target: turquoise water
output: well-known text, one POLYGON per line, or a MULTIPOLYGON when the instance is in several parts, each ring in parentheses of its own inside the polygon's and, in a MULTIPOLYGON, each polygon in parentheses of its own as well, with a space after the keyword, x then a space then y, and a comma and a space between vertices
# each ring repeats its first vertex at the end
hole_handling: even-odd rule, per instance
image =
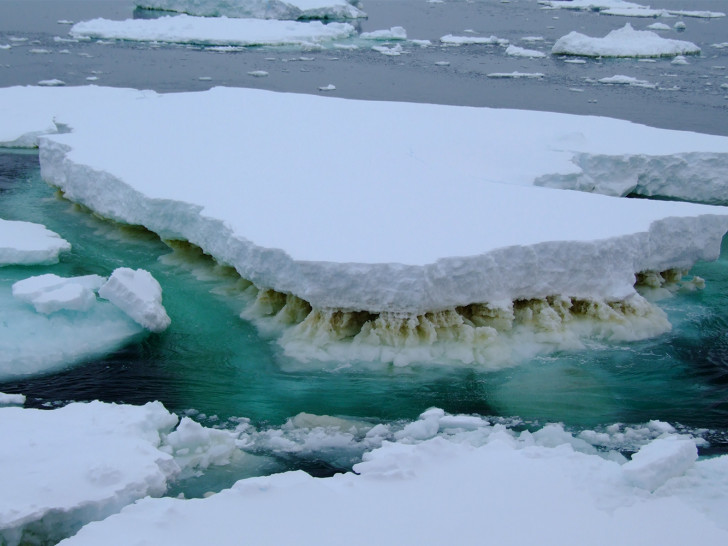
POLYGON ((496 371, 484 371, 476 367, 359 365, 350 362, 335 366, 316 363, 297 364, 285 358, 274 341, 261 337, 254 326, 238 317, 242 304, 234 275, 193 252, 174 253, 153 234, 138 228, 123 227, 103 220, 61 198, 40 179, 37 153, 0 152, 0 218, 40 222, 72 243, 74 249, 54 266, 0 267, 0 290, 9 290, 13 281, 48 272, 66 276, 96 273, 106 276, 119 266, 148 269, 163 286, 165 305, 173 325, 161 335, 150 335, 103 358, 74 363, 65 370, 42 377, 0 383, 0 391, 26 393, 29 407, 92 399, 132 403, 160 400, 173 412, 196 411, 203 422, 222 422, 232 417, 247 417, 257 426, 276 426, 300 412, 382 421, 412 419, 428 407, 437 406, 447 411, 520 418, 528 423, 562 422, 575 429, 616 423, 643 423, 654 418, 693 428, 711 428, 706 435, 716 450, 728 450, 728 239, 718 262, 697 265, 692 272, 705 278, 708 286, 702 291, 680 294, 661 302, 675 328, 657 339, 634 343, 594 344, 582 351, 552 354, 496 371))

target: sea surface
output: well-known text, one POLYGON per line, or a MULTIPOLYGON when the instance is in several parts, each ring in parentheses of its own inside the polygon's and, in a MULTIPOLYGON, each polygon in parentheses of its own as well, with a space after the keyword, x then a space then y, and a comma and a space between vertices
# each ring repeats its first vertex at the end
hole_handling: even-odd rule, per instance
MULTIPOLYGON (((48 272, 66 276, 96 273, 106 276, 118 266, 147 269, 160 281, 172 325, 164 334, 148 336, 104 357, 78 362, 57 373, 0 384, 0 392, 27 394, 27 406, 51 408, 73 401, 98 400, 138 404, 157 399, 179 415, 190 415, 209 426, 234 427, 243 417, 258 429, 281 427, 297 413, 335 416, 374 424, 408 421, 434 405, 453 413, 474 413, 532 428, 560 421, 570 430, 601 429, 618 422, 633 427, 657 419, 707 439, 700 454, 728 453, 728 238, 718 262, 697 264, 692 272, 708 283, 703 291, 680 292, 660 302, 674 327, 671 332, 647 341, 627 343, 588 342, 583 350, 553 353, 493 371, 474 366, 451 366, 435 363, 397 367, 387 364, 297 362, 284 356, 276 342, 239 317, 242 305, 233 274, 191 249, 172 249, 147 230, 110 223, 61 198, 42 180, 36 151, 0 150, 0 218, 42 223, 74 245, 56 266, 0 267, 0 290, 9 290, 14 281, 48 272)), ((92 84, 153 89, 164 92, 203 90, 215 85, 255 87, 288 92, 319 93, 318 87, 334 83, 334 97, 536 109, 617 117, 656 126, 728 135, 728 53, 711 45, 728 40, 728 19, 663 19, 669 24, 684 20, 685 32, 664 32, 666 37, 695 41, 704 53, 679 66, 664 58, 645 63, 634 59, 592 60, 577 65, 554 57, 543 59, 510 58, 494 46, 441 47, 437 42, 445 34, 498 36, 522 46, 548 51, 554 40, 574 29, 598 37, 629 22, 639 29, 654 21, 603 16, 595 13, 540 9, 535 0, 427 3, 423 0, 366 1, 369 19, 355 23, 365 31, 404 25, 410 38, 432 40, 430 48, 406 43, 404 54, 390 57, 369 49, 308 51, 271 47, 222 53, 202 47, 114 42, 66 42, 69 21, 144 16, 127 0, 0 0, 0 45, 18 37, 10 50, 0 50, 0 86, 29 85, 56 77, 71 85, 92 84), (605 85, 596 81, 620 73, 659 84, 656 88, 605 85), (540 79, 493 79, 489 72, 543 72, 540 79), (249 77, 252 70, 267 70, 268 78, 249 77), (527 35, 544 38, 534 42, 518 41, 527 35)), ((265 462, 180 488, 190 495, 249 475, 299 467, 319 476, 347 469, 358 455, 332 451, 289 457, 272 452, 262 453, 265 462)), ((728 11, 728 1, 652 1, 653 6, 728 11)))

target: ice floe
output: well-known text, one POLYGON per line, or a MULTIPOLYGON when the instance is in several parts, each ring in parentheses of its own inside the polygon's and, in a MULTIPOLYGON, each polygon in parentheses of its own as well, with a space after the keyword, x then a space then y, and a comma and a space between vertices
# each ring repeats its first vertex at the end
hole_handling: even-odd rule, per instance
POLYGON ((39 224, 21 221, 12 221, 0 219, 0 266, 13 265, 50 264, 58 262, 60 253, 71 250, 71 245, 56 233, 39 224))
POLYGON ((610 15, 636 17, 657 17, 682 16, 700 18, 718 18, 725 17, 725 13, 705 10, 683 10, 663 8, 653 9, 648 6, 622 0, 538 0, 540 4, 550 8, 597 11, 602 14, 610 15))
POLYGON ((97 275, 64 278, 53 274, 39 275, 15 282, 9 292, 0 291, 0 302, 7 320, 0 324, 0 380, 15 379, 55 371, 90 358, 102 356, 143 335, 144 329, 161 333, 171 322, 161 302, 161 287, 147 271, 118 268, 109 280, 97 275), (98 300, 96 292, 110 301, 98 300))
POLYGON ((692 42, 663 38, 654 32, 645 30, 634 30, 630 24, 626 24, 624 27, 611 31, 603 38, 595 38, 573 31, 557 40, 552 49, 552 54, 560 54, 596 57, 654 57, 693 54, 700 54, 700 48, 692 42))
MULTIPOLYGON (((205 499, 145 498, 102 521, 87 525, 62 545, 151 543, 181 545, 212 541, 217 544, 237 544, 241 536, 230 522, 243 522, 246 541, 308 544, 321 541, 321 513, 327 514, 325 542, 355 544, 419 544, 468 543, 485 532, 493 540, 509 544, 532 544, 534 527, 540 544, 586 543, 597 544, 684 544, 699 536, 705 544, 722 544, 728 537, 728 528, 723 517, 728 504, 727 483, 728 456, 696 461, 694 439, 666 430, 644 445, 629 461, 621 453, 601 451, 555 424, 533 432, 520 432, 477 416, 448 414, 434 407, 394 433, 387 424, 371 427, 364 437, 378 438, 351 472, 327 478, 314 478, 300 471, 240 480, 235 485, 205 499), (447 526, 442 524, 443 499, 447 499, 447 526), (280 513, 286 514, 288 525, 279 525, 280 513), (514 513, 519 521, 529 521, 527 526, 514 525, 514 513), (362 526, 361 521, 378 522, 362 526)), ((353 422, 348 429, 345 420, 301 415, 299 421, 310 420, 309 439, 313 443, 341 446, 357 433, 353 422)), ((285 450, 285 438, 279 436, 279 445, 285 450)))
POLYGON ((523 48, 514 45, 510 45, 506 48, 505 53, 510 56, 522 57, 533 58, 543 58, 547 56, 546 54, 541 51, 523 48))
POLYGON ((509 44, 509 40, 499 38, 495 36, 484 37, 472 36, 460 36, 448 34, 440 38, 440 42, 445 45, 451 45, 455 46, 464 45, 498 45, 505 46, 509 44))
POLYGON ((626 85, 638 87, 651 88, 657 88, 656 84, 651 83, 648 81, 639 79, 634 77, 623 75, 615 75, 610 77, 601 78, 597 81, 604 84, 621 85, 626 85))
POLYGON ((87 522, 104 518, 140 498, 164 494, 169 480, 190 469, 229 462, 237 450, 231 433, 204 428, 184 419, 175 430, 179 419, 157 402, 136 406, 93 402, 70 404, 60 409, 44 410, 0 407, 0 461, 0 481, 6 494, 0 496, 0 543, 10 546, 37 541, 45 543, 55 542, 74 533, 87 522))
POLYGON ((23 394, 9 394, 0 392, 0 406, 21 406, 25 404, 26 398, 23 394))
POLYGON ((253 46, 258 45, 308 45, 348 37, 354 34, 354 27, 347 23, 334 23, 324 24, 319 21, 304 22, 255 19, 241 19, 221 17, 197 17, 183 14, 155 19, 129 19, 121 21, 98 19, 77 23, 71 27, 70 34, 75 37, 99 38, 138 41, 146 41, 211 45, 253 46))
MULTIPOLYGON (((84 112, 73 89, 10 88, 2 91, 3 102, 17 109, 44 112, 67 132, 40 137, 41 175, 69 197, 110 219, 145 226, 165 239, 190 241, 257 286, 245 315, 256 320, 267 317, 288 329, 287 342, 336 349, 341 342, 355 343, 364 355, 397 359, 399 349, 410 351, 400 363, 427 356, 434 343, 444 343, 447 355, 462 361, 480 360, 472 347, 492 345, 502 332, 525 327, 564 340, 564 331, 589 323, 587 330, 610 339, 636 339, 669 329, 663 313, 634 293, 636 273, 690 267, 696 260, 716 258, 728 223, 727 209, 682 203, 617 199, 588 193, 656 195, 717 202, 726 199, 727 138, 651 128, 613 119, 509 110, 359 101, 218 87, 207 92, 170 94, 78 87, 77 97, 86 97, 84 112), (269 119, 282 116, 289 121, 284 132, 274 128, 269 119), (307 218, 294 230, 279 218, 300 218, 307 218), (337 149, 324 163, 312 160, 324 150, 337 149), (539 188, 534 185, 585 190, 576 192, 539 188), (319 128, 315 139, 306 136, 313 125, 319 128), (260 203, 275 203, 275 216, 260 203), (353 128, 349 119, 367 120, 353 128), (351 169, 364 160, 367 169, 351 169)), ((33 116, 25 129, 31 135, 49 124, 33 116)), ((23 138, 20 125, 10 139, 23 138)))
POLYGON ((349 2, 345 0, 135 0, 136 5, 143 8, 179 12, 197 16, 270 19, 352 19, 366 17, 366 13, 357 7, 358 2, 349 2))

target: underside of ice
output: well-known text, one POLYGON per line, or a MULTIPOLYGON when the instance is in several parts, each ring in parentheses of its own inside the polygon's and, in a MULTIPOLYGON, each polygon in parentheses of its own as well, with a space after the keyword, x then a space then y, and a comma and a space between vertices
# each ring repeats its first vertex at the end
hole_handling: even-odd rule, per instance
POLYGON ((50 264, 58 262, 60 253, 71 249, 71 245, 56 233, 49 230, 40 224, 18 221, 11 221, 0 219, 0 266, 9 265, 27 265, 50 264))
POLYGON ((694 54, 700 54, 700 48, 691 42, 664 38, 651 31, 634 30, 630 24, 626 24, 624 27, 610 32, 603 38, 595 38, 573 31, 557 40, 552 49, 553 54, 575 55, 593 57, 655 57, 694 54))
POLYGON ((345 0, 135 0, 136 5, 143 8, 179 12, 197 16, 214 17, 224 17, 291 20, 300 19, 350 19, 366 17, 365 13, 356 7, 357 2, 349 2, 345 0))
MULTIPOLYGON (((142 225, 168 240, 189 241, 254 285, 259 294, 246 317, 271 317, 292 327, 282 340, 289 348, 300 342, 334 355, 341 340, 378 359, 412 361, 430 353, 467 361, 483 361, 472 346, 498 349, 501 340, 524 327, 555 343, 571 344, 583 333, 609 339, 637 339, 668 330, 664 314, 635 294, 635 275, 690 268, 697 260, 716 259, 728 222, 726 208, 674 202, 611 198, 586 192, 650 194, 724 203, 728 173, 728 138, 656 129, 611 119, 508 110, 357 101, 239 89, 216 88, 204 93, 159 94, 129 90, 10 88, 2 91, 7 103, 52 114, 68 131, 40 138, 41 175, 70 199, 116 221, 142 225), (289 121, 284 132, 269 121, 282 116, 289 121), (579 192, 541 188, 536 185, 587 190, 579 192), (284 219, 302 219, 294 230, 284 219), (322 150, 335 150, 320 162, 322 150), (262 203, 275 203, 275 215, 262 203), (365 120, 354 129, 349 119, 365 120), (90 98, 79 109, 78 97, 90 98)), ((43 123, 38 117, 26 129, 31 134, 43 123)))

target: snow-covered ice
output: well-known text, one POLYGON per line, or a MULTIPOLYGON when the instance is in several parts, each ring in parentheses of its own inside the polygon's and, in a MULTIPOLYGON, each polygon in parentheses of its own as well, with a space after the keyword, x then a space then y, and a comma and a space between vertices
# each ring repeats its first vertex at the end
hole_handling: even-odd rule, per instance
POLYGON ((140 498, 164 494, 169 480, 187 469, 228 462, 237 448, 229 432, 205 429, 186 420, 174 431, 179 419, 157 402, 136 406, 92 402, 70 404, 60 409, 46 410, 15 408, 0 408, 0 481, 5 494, 0 495, 0 543, 10 546, 32 542, 37 539, 54 542, 73 533, 89 521, 101 519, 140 498))
POLYGON ((656 84, 651 83, 648 81, 639 79, 634 77, 623 75, 615 75, 610 77, 601 78, 597 81, 604 84, 621 85, 627 85, 639 87, 650 88, 657 88, 656 84))
POLYGON ((162 332, 168 327, 171 321, 162 304, 162 290, 160 285, 148 271, 140 269, 135 270, 125 267, 115 269, 107 282, 98 289, 99 296, 108 300, 121 309, 141 326, 153 332, 162 332))
POLYGON ((12 287, 13 296, 21 301, 31 304, 37 312, 44 314, 51 314, 61 310, 82 311, 87 311, 97 302, 95 293, 107 280, 99 275, 90 275, 78 277, 63 278, 53 274, 46 274, 25 279, 14 283, 12 287))
POLYGON ((449 34, 440 38, 440 42, 445 45, 451 45, 455 46, 464 45, 498 45, 505 46, 509 44, 508 39, 502 39, 492 35, 488 37, 470 36, 461 36, 449 34))
POLYGON ((364 32, 359 35, 360 38, 370 40, 407 40, 407 33, 405 28, 399 26, 388 29, 385 29, 368 32, 364 32))
POLYGON ((597 11, 602 14, 610 15, 636 17, 659 17, 682 16, 700 18, 718 18, 725 17, 726 13, 703 10, 685 10, 666 8, 653 9, 648 6, 622 0, 538 0, 539 3, 549 8, 555 8, 575 10, 584 10, 597 11))
POLYGON ((541 51, 523 48, 513 45, 509 45, 505 51, 506 54, 511 56, 533 58, 543 58, 547 55, 541 51))
POLYGON ((646 30, 635 30, 629 23, 623 27, 612 31, 602 38, 595 38, 573 31, 557 40, 552 49, 552 54, 560 54, 596 57, 654 57, 693 54, 700 54, 700 48, 692 42, 663 38, 654 32, 646 30))
POLYGON ((58 262, 60 253, 70 250, 71 245, 56 233, 39 224, 21 221, 12 221, 0 219, 0 266, 11 265, 50 264, 58 262))
MULTIPOLYGON (((499 330, 522 322, 561 331, 577 314, 617 325, 619 340, 655 334, 669 328, 663 315, 638 297, 633 286, 636 272, 689 268, 696 260, 716 258, 728 223, 727 209, 674 202, 618 199, 586 193, 533 187, 539 185, 623 195, 633 192, 710 201, 724 200, 728 158, 726 137, 662 130, 611 119, 524 111, 359 101, 241 89, 216 88, 207 92, 162 95, 146 91, 78 88, 87 109, 79 108, 71 89, 10 88, 1 91, 4 104, 31 112, 37 107, 69 132, 40 137, 41 175, 68 197, 111 219, 145 226, 165 239, 187 239, 261 289, 247 316, 274 315, 283 323, 296 324, 295 335, 308 344, 357 338, 362 347, 418 344, 447 339, 458 345, 486 342, 499 330), (279 218, 299 218, 304 201, 306 221, 293 230, 279 218), (286 131, 279 131, 270 119, 287 119, 286 131), (327 150, 338 150, 323 161, 312 161, 327 150), (260 203, 275 203, 275 216, 260 203), (366 120, 353 129, 349 119, 366 120), (367 169, 351 169, 364 161, 367 169), (198 183, 214 178, 214 186, 198 183), (307 132, 315 125, 316 139, 307 132)), ((26 129, 30 135, 51 122, 32 117, 26 129)), ((17 141, 24 137, 21 125, 16 133, 5 137, 17 141)), ((465 351, 455 359, 473 360, 465 351)))
POLYGON ((0 392, 0 406, 21 406, 25 404, 26 398, 23 394, 9 394, 0 392))
MULTIPOLYGON (((568 542, 604 545, 685 544, 699 536, 702 544, 723 544, 728 538, 728 527, 723 516, 728 505, 728 457, 695 461, 695 440, 666 431, 641 449, 630 462, 617 452, 602 452, 554 424, 534 432, 519 432, 476 416, 448 414, 434 407, 391 436, 388 425, 376 425, 365 436, 390 438, 364 454, 363 461, 353 467, 356 472, 316 479, 300 471, 240 480, 234 486, 204 499, 145 498, 103 521, 87 525, 77 535, 60 543, 64 546, 92 544, 133 544, 143 540, 156 545, 184 545, 210 541, 216 544, 238 544, 241 528, 230 528, 229 521, 241 522, 247 542, 255 543, 400 544, 470 544, 476 536, 504 544, 533 545, 535 528, 538 543, 548 546, 568 542), (322 536, 321 514, 326 514, 325 532, 322 536), (280 514, 285 514, 287 525, 280 525, 280 514)), ((340 432, 337 439, 309 436, 313 442, 346 441, 340 432)))
POLYGON ((134 0, 137 6, 144 8, 179 12, 197 16, 272 19, 350 19, 367 17, 365 13, 357 7, 358 2, 349 2, 345 0, 134 0))
POLYGON ((154 19, 130 19, 119 21, 104 19, 96 19, 77 23, 71 27, 70 34, 78 38, 84 37, 138 41, 147 41, 212 45, 250 46, 259 45, 306 45, 346 38, 354 34, 354 27, 347 23, 336 23, 324 24, 319 21, 304 22, 255 19, 241 19, 222 17, 198 17, 185 14, 154 19))

